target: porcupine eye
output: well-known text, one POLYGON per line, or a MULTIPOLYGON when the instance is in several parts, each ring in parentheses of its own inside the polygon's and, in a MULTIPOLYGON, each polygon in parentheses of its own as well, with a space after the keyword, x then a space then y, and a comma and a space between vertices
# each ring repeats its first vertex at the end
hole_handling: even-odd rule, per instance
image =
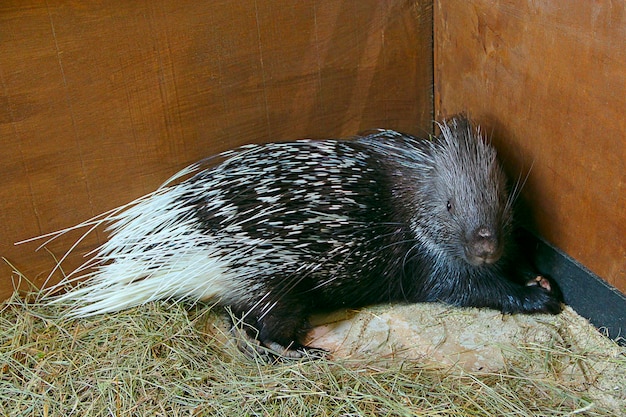
POLYGON ((451 201, 449 200, 448 199, 446 206, 448 212, 452 213, 453 211, 453 206, 451 201))

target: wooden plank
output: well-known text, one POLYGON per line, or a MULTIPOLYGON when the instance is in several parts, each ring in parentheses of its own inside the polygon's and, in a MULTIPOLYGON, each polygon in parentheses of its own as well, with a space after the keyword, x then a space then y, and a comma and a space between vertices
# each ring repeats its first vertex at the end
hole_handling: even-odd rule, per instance
POLYGON ((534 230, 622 291, 626 293, 626 119, 623 112, 626 106, 626 15, 624 7, 608 0, 586 1, 438 0, 435 7, 435 109, 439 116, 466 110, 492 134, 513 175, 524 173, 532 166, 532 171, 522 195, 530 208, 526 218, 534 230))
MULTIPOLYGON (((328 0, 278 1, 222 0, 203 2, 178 0, 90 2, 53 0, 46 2, 3 1, 0 7, 0 141, 5 152, 0 164, 2 210, 0 214, 0 252, 39 286, 54 263, 49 253, 34 253, 35 244, 13 247, 15 241, 67 227, 151 191, 180 168, 203 157, 245 143, 352 135, 365 128, 388 127, 419 133, 430 128, 432 116, 431 86, 432 82, 432 9, 429 1, 371 0, 337 2, 328 0)), ((12 293, 11 269, 3 263, 0 269, 0 299, 12 293)), ((75 234, 48 248, 59 257, 75 234)), ((106 237, 100 233, 78 248, 80 254, 106 237)), ((79 264, 81 257, 72 257, 66 268, 79 264)))

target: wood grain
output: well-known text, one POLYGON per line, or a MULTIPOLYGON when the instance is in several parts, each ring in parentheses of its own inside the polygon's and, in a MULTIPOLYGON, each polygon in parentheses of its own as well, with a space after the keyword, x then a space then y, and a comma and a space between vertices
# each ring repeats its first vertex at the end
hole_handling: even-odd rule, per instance
POLYGON ((524 219, 543 236, 614 286, 626 293, 626 100, 626 10, 622 3, 607 0, 585 1, 440 0, 435 3, 434 21, 435 41, 435 109, 439 116, 466 110, 491 133, 512 174, 516 176, 532 170, 522 194, 529 210, 524 219))
MULTIPOLYGON (((0 6, 0 142, 4 151, 0 163, 0 202, 0 253, 38 286, 55 263, 47 251, 34 252, 35 243, 14 247, 13 242, 70 226, 151 191, 180 168, 203 157, 249 142, 281 141, 305 137, 319 138, 351 135, 370 128, 387 127, 418 133, 432 129, 432 9, 429 1, 388 0, 331 1, 327 0, 277 1, 226 0, 206 2, 173 0, 88 2, 51 0, 43 1, 4 1, 0 6)), ((11 269, 3 263, 0 269, 0 299, 12 292, 11 269)), ((58 258, 77 235, 73 234, 47 247, 58 258)), ((81 245, 76 254, 86 251, 106 237, 101 232, 81 245)), ((78 264, 81 259, 77 255, 67 262, 66 269, 78 264)))

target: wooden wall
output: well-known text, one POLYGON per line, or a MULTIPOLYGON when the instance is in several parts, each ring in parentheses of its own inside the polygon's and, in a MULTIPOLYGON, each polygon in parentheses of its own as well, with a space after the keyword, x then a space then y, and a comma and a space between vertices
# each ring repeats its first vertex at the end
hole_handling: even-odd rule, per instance
MULTIPOLYGON (((0 179, 0 253, 39 286, 54 263, 50 253, 34 251, 35 243, 14 247, 13 242, 69 226, 149 192, 182 167, 198 159, 244 143, 351 135, 361 130, 384 126, 417 133, 430 132, 432 116, 432 2, 423 0, 277 0, 267 1, 235 0, 191 1, 177 0, 113 1, 5 1, 0 4, 0 179)), ((12 293, 11 267, 0 264, 0 299, 12 293)), ((55 256, 61 255, 75 235, 48 247, 55 256)), ((83 250, 94 246, 103 236, 99 235, 81 245, 83 250)), ((68 268, 80 260, 71 259, 68 268)))
POLYGON ((622 2, 577 0, 436 0, 434 10, 435 56, 435 109, 438 116, 466 110, 492 134, 512 173, 516 175, 533 168, 522 195, 530 208, 527 219, 536 231, 621 291, 626 293, 626 8, 622 2))
MULTIPOLYGON (((430 130, 433 107, 431 94, 434 67, 436 117, 467 110, 492 136, 513 176, 533 168, 522 195, 529 211, 523 217, 536 231, 612 284, 626 293, 626 7, 611 1, 434 0, 434 20, 429 0, 316 0, 288 1, 216 0, 209 2, 171 0, 139 1, 5 1, 0 4, 0 174, 0 253, 38 285, 53 265, 52 255, 29 244, 15 247, 12 242, 70 226, 152 190, 176 170, 204 156, 245 143, 311 137, 345 136, 361 130, 382 126, 418 133, 430 130), (434 21, 434 57, 431 38, 434 21)), ((11 267, 0 261, 0 299, 12 292, 11 267)), ((48 247, 58 257, 75 235, 48 247)), ((105 238, 100 233, 82 246, 86 250, 105 238)), ((71 259, 68 268, 80 261, 71 259)))

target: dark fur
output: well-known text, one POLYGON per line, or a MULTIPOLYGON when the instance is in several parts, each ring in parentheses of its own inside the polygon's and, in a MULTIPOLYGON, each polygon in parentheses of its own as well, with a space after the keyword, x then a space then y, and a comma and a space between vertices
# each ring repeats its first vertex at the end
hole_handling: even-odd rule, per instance
MULTIPOLYGON (((325 141, 330 145, 322 151, 310 142, 301 144, 287 155, 278 155, 273 151, 254 155, 254 159, 236 158, 223 170, 233 184, 223 191, 223 199, 236 207, 239 214, 235 219, 208 207, 202 195, 190 196, 185 203, 193 206, 199 226, 206 232, 228 241, 224 225, 238 220, 246 237, 263 240, 265 248, 276 248, 276 256, 269 255, 262 261, 274 266, 271 273, 261 266, 253 277, 246 275, 238 285, 259 287, 244 298, 237 296, 221 301, 252 328, 261 345, 275 348, 277 344, 295 351, 307 350, 300 342, 308 328, 307 318, 313 313, 347 307, 357 307, 384 302, 442 302, 458 306, 487 307, 507 313, 559 313, 563 296, 555 282, 534 272, 524 261, 512 238, 512 202, 503 173, 490 146, 482 144, 479 134, 463 116, 442 125, 459 144, 452 156, 444 138, 421 139, 391 131, 383 131, 360 137, 352 141, 325 141), (270 180, 265 197, 273 197, 273 202, 262 201, 263 193, 256 187, 262 178, 270 180), (244 173, 250 166, 268 170, 261 175, 244 173), (259 212, 261 216, 248 221, 246 217, 259 212), (274 307, 262 310, 268 300, 274 307), (274 210, 271 214, 263 215, 263 210, 274 210)), ((211 169, 195 175, 190 181, 210 183, 213 179, 211 169)), ((247 258, 232 262, 233 272, 253 267, 247 258)))

